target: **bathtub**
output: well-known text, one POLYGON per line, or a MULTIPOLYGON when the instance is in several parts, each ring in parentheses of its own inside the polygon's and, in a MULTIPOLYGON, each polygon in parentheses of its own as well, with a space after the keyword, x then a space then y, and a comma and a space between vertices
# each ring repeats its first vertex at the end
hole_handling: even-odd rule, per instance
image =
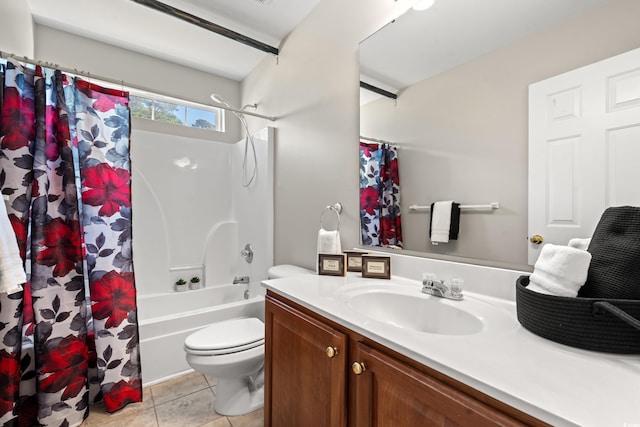
POLYGON ((185 338, 193 332, 206 326, 211 323, 233 318, 256 317, 264 321, 264 297, 265 291, 258 282, 248 284, 218 285, 195 290, 144 295, 139 295, 137 300, 138 308, 142 378, 144 386, 152 385, 186 373, 192 370, 186 361, 183 345, 185 338), (248 288, 250 297, 245 300, 245 292, 248 288))

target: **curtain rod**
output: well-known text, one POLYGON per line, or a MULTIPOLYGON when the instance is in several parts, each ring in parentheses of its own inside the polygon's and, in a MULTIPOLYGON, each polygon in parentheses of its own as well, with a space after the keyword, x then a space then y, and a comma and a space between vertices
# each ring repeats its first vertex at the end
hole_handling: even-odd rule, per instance
MULTIPOLYGON (((32 59, 25 56, 20 57, 11 53, 5 52, 0 50, 0 58, 8 59, 12 59, 16 61, 49 68, 54 68, 66 73, 78 76, 82 76, 88 79, 94 79, 117 85, 126 88, 130 88, 170 98, 178 99, 200 105, 209 105, 202 102, 174 95, 154 89, 128 83, 122 80, 118 80, 106 77, 75 69, 60 66, 54 63, 32 59)), ((268 116, 242 110, 231 108, 217 103, 209 106, 211 106, 235 113, 257 117, 273 121, 278 119, 273 116, 268 116)))
POLYGON ((279 55, 279 49, 231 30, 209 21, 156 0, 132 0, 132 1, 168 15, 182 20, 202 28, 264 52, 276 55, 279 55))
POLYGON ((382 139, 372 138, 367 137, 360 135, 360 139, 369 141, 383 143, 393 145, 397 145, 397 143, 390 142, 382 139))
POLYGON ((360 87, 391 99, 397 100, 398 97, 397 94, 393 93, 370 84, 362 81, 360 81, 360 87))

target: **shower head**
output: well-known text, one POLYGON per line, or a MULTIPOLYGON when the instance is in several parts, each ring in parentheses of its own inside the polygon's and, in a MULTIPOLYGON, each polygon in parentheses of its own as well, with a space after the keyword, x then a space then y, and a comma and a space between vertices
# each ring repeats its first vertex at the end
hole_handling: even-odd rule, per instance
POLYGON ((232 104, 225 99, 225 98, 218 94, 212 93, 210 96, 211 100, 217 103, 225 106, 233 110, 243 111, 248 108, 253 108, 254 110, 257 109, 257 103, 249 104, 247 104, 238 109, 232 104))
POLYGON ((232 106, 225 98, 218 94, 214 93, 213 92, 210 96, 211 100, 219 104, 234 108, 232 106))

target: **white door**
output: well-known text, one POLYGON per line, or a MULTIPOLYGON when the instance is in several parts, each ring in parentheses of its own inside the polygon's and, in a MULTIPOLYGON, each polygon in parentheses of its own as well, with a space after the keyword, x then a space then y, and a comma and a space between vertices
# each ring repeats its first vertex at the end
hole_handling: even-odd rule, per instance
POLYGON ((529 240, 528 263, 534 264, 544 243, 566 244, 573 237, 591 237, 597 223, 606 207, 624 205, 640 205, 640 48, 530 85, 529 90, 529 173, 528 226, 529 240), (530 243, 534 236, 542 236, 543 244, 530 243))

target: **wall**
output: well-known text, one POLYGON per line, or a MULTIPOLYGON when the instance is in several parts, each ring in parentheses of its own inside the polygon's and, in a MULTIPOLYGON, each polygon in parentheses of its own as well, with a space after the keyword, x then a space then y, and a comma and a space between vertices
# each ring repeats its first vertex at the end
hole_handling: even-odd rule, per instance
MULTIPOLYGON (((341 231, 343 249, 358 245, 359 210, 358 195, 358 161, 357 154, 359 103, 358 43, 389 21, 410 1, 389 2, 322 0, 307 17, 282 43, 277 63, 270 59, 264 60, 242 83, 243 103, 257 102, 261 104, 262 110, 279 117, 276 123, 275 180, 275 263, 292 263, 314 269, 318 227, 321 213, 325 206, 338 202, 344 203, 341 231)), ((256 127, 256 120, 250 120, 250 127, 256 127)))
POLYGON ((0 15, 0 51, 21 56, 33 57, 34 51, 33 23, 28 3, 28 1, 0 0, 0 8, 2 12, 0 15))
POLYGON ((567 22, 481 57, 471 62, 407 88, 401 92, 397 103, 384 99, 365 105, 362 110, 362 134, 397 142, 400 146, 403 229, 406 249, 525 265, 527 261, 527 222, 528 84, 550 77, 635 48, 640 46, 637 18, 640 14, 640 2, 632 0, 616 0, 567 22), (452 200, 467 204, 483 204, 496 201, 502 205, 499 211, 462 213, 459 240, 436 246, 428 243, 429 213, 409 213, 408 206, 412 204, 425 205, 435 200, 452 200))

